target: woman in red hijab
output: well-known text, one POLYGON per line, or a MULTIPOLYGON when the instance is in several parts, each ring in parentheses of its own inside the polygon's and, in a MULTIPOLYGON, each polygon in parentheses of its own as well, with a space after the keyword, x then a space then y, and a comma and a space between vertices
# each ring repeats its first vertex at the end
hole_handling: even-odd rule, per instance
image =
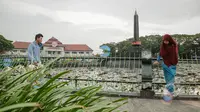
POLYGON ((176 72, 176 66, 178 62, 178 46, 176 42, 169 34, 165 34, 163 37, 162 43, 160 48, 160 52, 157 61, 153 64, 158 64, 158 61, 160 61, 160 57, 164 58, 163 59, 162 67, 164 72, 164 75, 166 83, 166 88, 170 94, 170 97, 165 96, 163 97, 165 101, 169 101, 173 99, 172 98, 174 91, 174 84, 176 72))

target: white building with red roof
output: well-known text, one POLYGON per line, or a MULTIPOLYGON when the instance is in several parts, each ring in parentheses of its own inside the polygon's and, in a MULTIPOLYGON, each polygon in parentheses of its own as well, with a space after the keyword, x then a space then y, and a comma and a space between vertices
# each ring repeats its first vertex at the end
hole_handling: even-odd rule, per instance
MULTIPOLYGON (((64 44, 57 39, 53 37, 51 38, 43 44, 43 49, 41 51, 41 56, 46 57, 63 56, 91 56, 93 53, 93 51, 88 45, 84 44, 64 44)), ((28 47, 31 42, 26 42, 16 41, 12 44, 14 45, 14 49, 10 52, 9 53, 9 54, 22 55, 27 55, 27 51, 28 47)))

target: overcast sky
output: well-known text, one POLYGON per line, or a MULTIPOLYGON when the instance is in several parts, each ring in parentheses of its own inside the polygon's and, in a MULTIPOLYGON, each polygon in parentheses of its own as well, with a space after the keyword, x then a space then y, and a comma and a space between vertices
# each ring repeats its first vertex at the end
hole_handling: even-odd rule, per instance
POLYGON ((4 35, 7 39, 22 41, 33 41, 36 33, 42 33, 44 36, 44 41, 48 40, 52 35, 63 43, 70 44, 86 44, 92 48, 95 53, 100 52, 99 45, 109 42, 118 42, 126 39, 132 37, 133 33, 133 15, 136 8, 139 15, 140 27, 140 36, 152 34, 162 34, 167 33, 171 34, 178 33, 191 34, 200 33, 200 0, 0 0, 0 34, 4 35))

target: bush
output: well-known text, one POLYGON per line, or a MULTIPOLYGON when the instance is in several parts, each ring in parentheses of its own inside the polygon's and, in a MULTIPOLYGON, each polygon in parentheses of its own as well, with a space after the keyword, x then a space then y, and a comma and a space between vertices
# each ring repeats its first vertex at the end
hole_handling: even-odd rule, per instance
POLYGON ((96 96, 96 93, 100 91, 101 86, 98 87, 94 86, 83 88, 74 93, 74 89, 69 86, 67 86, 67 82, 62 82, 58 81, 58 78, 70 72, 69 70, 62 72, 47 80, 39 86, 36 86, 38 80, 43 79, 48 74, 48 66, 55 60, 42 67, 32 70, 26 68, 24 69, 20 67, 11 68, 5 69, 0 73, 0 112, 6 111, 17 112, 110 112, 117 109, 117 108, 126 103, 128 99, 124 98, 113 101, 108 100, 100 96, 96 96), (23 69, 23 72, 19 72, 16 75, 16 70, 19 70, 19 68, 23 69))

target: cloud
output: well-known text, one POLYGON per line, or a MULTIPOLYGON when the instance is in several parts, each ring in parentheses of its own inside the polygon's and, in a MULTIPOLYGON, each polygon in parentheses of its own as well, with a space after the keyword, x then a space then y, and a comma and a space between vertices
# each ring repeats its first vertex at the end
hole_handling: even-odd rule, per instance
POLYGON ((173 25, 172 24, 170 28, 174 31, 171 31, 171 33, 186 34, 192 34, 199 33, 200 31, 199 32, 200 26, 200 16, 197 16, 190 19, 187 19, 183 21, 173 25))
POLYGON ((50 10, 50 9, 45 8, 34 4, 30 4, 22 1, 17 0, 13 1, 15 0, 2 0, 1 2, 6 9, 12 12, 18 13, 24 15, 31 16, 35 16, 42 15, 50 18, 55 21, 59 21, 58 20, 56 17, 55 12, 50 10))
POLYGON ((56 11, 56 13, 60 21, 63 22, 68 21, 78 25, 82 24, 86 24, 103 25, 127 25, 127 22, 126 22, 114 17, 101 14, 97 14, 86 12, 80 12, 64 11, 56 11))
MULTIPOLYGON (((126 34, 130 34, 130 36, 132 35, 133 31, 133 21, 131 20, 120 19, 119 17, 112 16, 101 13, 89 12, 80 11, 60 10, 53 10, 50 8, 43 7, 39 5, 18 0, 2 0, 1 2, 3 3, 4 7, 7 7, 7 9, 17 13, 23 14, 31 16, 45 16, 53 20, 54 22, 59 23, 67 22, 77 26, 83 30, 86 31, 91 31, 99 29, 107 29, 120 30, 124 32, 126 34)), ((140 34, 143 35, 164 33, 166 32, 177 33, 181 31, 181 28, 183 33, 185 31, 187 27, 185 26, 191 26, 193 31, 188 31, 188 33, 191 32, 198 32, 195 23, 199 24, 199 23, 196 18, 200 18, 197 16, 192 16, 192 17, 184 19, 182 19, 178 22, 171 24, 167 24, 158 22, 158 23, 150 21, 146 21, 142 19, 140 21, 140 34)), ((156 13, 158 13, 158 18, 162 15, 157 10, 160 6, 158 7, 154 7, 156 13)), ((182 2, 179 4, 186 6, 182 3, 193 3, 186 0, 182 2)), ((156 21, 161 21, 170 20, 174 17, 172 16, 172 18, 169 18, 161 20, 153 20, 156 21)), ((143 3, 145 7, 148 3, 142 2, 139 4, 143 3)), ((165 10, 166 14, 170 14, 166 8, 165 10)), ((152 4, 156 3, 156 0, 153 0, 152 4)), ((143 12, 145 11, 141 10, 141 14, 145 13, 143 12)), ((181 10, 178 10, 174 12, 181 12, 181 10)), ((169 10, 171 11, 174 9, 170 8, 169 10)), ((152 2, 148 2, 149 5, 152 2)), ((174 8, 177 5, 173 5, 174 8)), ((178 17, 178 15, 174 15, 176 17, 178 17)), ((171 13, 173 15, 174 13, 171 13)), ((182 17, 181 14, 180 17, 182 17)), ((167 6, 162 6, 165 7, 167 6)))
POLYGON ((91 30, 92 29, 96 29, 97 28, 96 26, 103 28, 116 28, 120 29, 124 31, 128 29, 124 28, 129 24, 125 21, 112 16, 110 16, 103 14, 98 14, 87 12, 77 12, 62 10, 53 10, 46 8, 33 4, 31 4, 24 2, 16 0, 17 1, 3 0, 3 4, 13 11, 17 12, 18 13, 27 15, 34 16, 42 15, 50 18, 55 22, 69 22, 74 24, 75 25, 90 25, 91 30), (95 28, 92 28, 93 27, 95 28))
POLYGON ((136 7, 138 11, 140 24, 140 36, 152 34, 162 34, 167 33, 171 34, 176 33, 181 33, 194 34, 199 32, 200 26, 199 6, 197 0, 185 0, 180 2, 180 0, 175 1, 169 0, 174 3, 170 5, 162 5, 167 3, 170 1, 164 1, 153 0, 149 1, 143 0, 139 1, 129 0, 124 1, 118 0, 85 0, 87 1, 79 0, 64 0, 60 1, 48 0, 33 0, 29 1, 25 0, 0 0, 0 33, 12 40, 32 41, 35 34, 39 32, 45 35, 44 39, 48 39, 52 36, 54 36, 58 39, 64 43, 68 43, 75 44, 79 43, 88 45, 98 53, 99 45, 109 42, 118 42, 124 40, 133 36, 133 18, 134 8, 136 7))

